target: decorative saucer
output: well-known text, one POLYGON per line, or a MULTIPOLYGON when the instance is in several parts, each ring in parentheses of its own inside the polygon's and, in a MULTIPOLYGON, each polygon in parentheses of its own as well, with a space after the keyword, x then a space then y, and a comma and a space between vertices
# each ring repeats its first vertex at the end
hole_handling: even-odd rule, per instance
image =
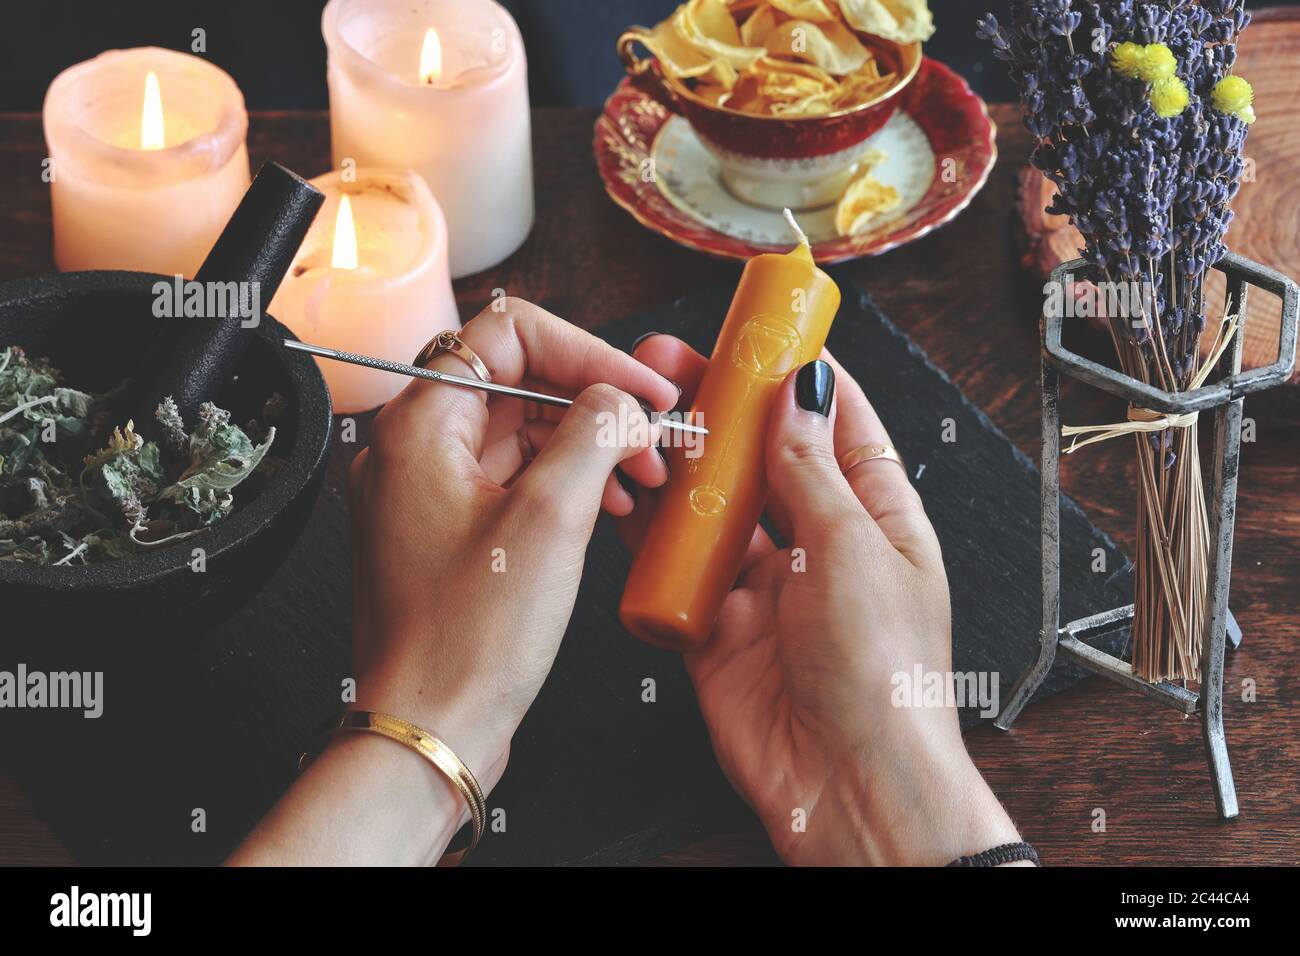
MULTIPOLYGON (((721 257, 747 259, 765 252, 788 251, 791 236, 780 212, 748 204, 735 197, 723 184, 717 159, 706 147, 687 120, 676 115, 625 79, 611 96, 595 128, 594 149, 598 167, 609 196, 645 226, 682 245, 721 257)), ((983 187, 996 159, 995 126, 984 103, 961 77, 939 62, 926 58, 895 114, 869 142, 888 156, 871 174, 900 193, 900 205, 866 233, 844 238, 835 234, 835 205, 798 212, 799 223, 812 241, 815 260, 824 264, 880 254, 924 235, 955 217, 983 187)))

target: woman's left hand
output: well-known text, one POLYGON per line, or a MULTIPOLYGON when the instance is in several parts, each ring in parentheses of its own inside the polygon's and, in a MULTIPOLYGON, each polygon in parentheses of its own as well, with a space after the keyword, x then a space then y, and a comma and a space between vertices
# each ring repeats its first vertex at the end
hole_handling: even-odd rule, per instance
MULTIPOLYGON (((350 484, 353 542, 354 651, 358 707, 398 715, 444 740, 489 791, 505 769, 511 737, 549 672, 574 605, 585 553, 598 513, 628 514, 634 503, 612 474, 617 466, 639 484, 654 488, 667 480, 666 466, 654 445, 658 435, 632 395, 660 411, 672 408, 680 392, 671 382, 599 339, 526 302, 503 298, 466 325, 461 334, 498 382, 575 398, 573 407, 543 415, 521 401, 437 383, 414 381, 375 420, 373 444, 353 461, 350 484)), ((463 800, 417 755, 389 742, 350 734, 328 747, 235 858, 243 862, 270 862, 256 850, 278 847, 274 862, 424 862, 435 859, 465 817, 463 800), (434 807, 443 809, 443 826, 429 826, 434 807), (357 845, 356 832, 367 833, 366 846, 357 845)), ((460 358, 443 353, 428 367, 461 375, 472 374, 460 358)))

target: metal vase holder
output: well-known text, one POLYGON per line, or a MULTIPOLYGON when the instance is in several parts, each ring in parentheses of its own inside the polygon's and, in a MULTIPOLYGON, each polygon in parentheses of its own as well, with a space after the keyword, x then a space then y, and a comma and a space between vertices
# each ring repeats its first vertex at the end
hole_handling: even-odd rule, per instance
MULTIPOLYGON (((1041 364, 1042 406, 1040 469, 1042 556, 1042 625, 1038 658, 1016 685, 994 725, 1007 731, 1048 675, 1059 653, 1079 666, 1188 715, 1200 715, 1219 815, 1228 820, 1239 813, 1223 725, 1224 647, 1229 640, 1237 647, 1241 638, 1228 606, 1244 396, 1284 383, 1291 377, 1296 357, 1298 300, 1297 283, 1277 272, 1238 255, 1228 254, 1214 267, 1226 274, 1229 299, 1240 319, 1236 336, 1219 362, 1212 383, 1181 393, 1166 392, 1075 354, 1062 345, 1062 315, 1043 315, 1041 364), (1059 470, 1061 430, 1058 400, 1061 373, 1109 393, 1137 407, 1176 414, 1213 410, 1213 459, 1208 502, 1210 530, 1209 603, 1201 667, 1200 693, 1167 681, 1150 683, 1134 675, 1130 664, 1084 641, 1129 627, 1135 611, 1129 604, 1060 625, 1059 470), (1267 367, 1241 372, 1248 287, 1269 291, 1283 300, 1278 360, 1267 367)), ((1050 277, 1055 284, 1085 270, 1084 259, 1058 265, 1050 277)))

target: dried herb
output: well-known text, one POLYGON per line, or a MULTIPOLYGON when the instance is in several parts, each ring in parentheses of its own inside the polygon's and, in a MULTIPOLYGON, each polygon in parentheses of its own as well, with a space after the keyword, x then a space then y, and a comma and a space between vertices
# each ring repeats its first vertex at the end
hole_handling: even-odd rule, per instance
MULTIPOLYGON (((1083 237, 1088 279, 1108 286, 1149 289, 1137 314, 1108 316, 1120 367, 1127 375, 1171 393, 1195 388, 1211 368, 1200 347, 1207 324, 1204 278, 1226 252, 1225 237, 1233 215, 1229 205, 1241 185, 1247 127, 1256 120, 1250 83, 1233 73, 1238 35, 1251 20, 1242 0, 1012 0, 1008 24, 986 14, 976 28, 1019 85, 1025 125, 1037 141, 1031 160, 1057 188, 1048 212, 1067 216, 1083 237)), ((1198 679, 1208 606, 1208 523, 1195 420, 1175 423, 1146 409, 1129 409, 1128 421, 1171 424, 1136 435, 1139 483, 1136 576, 1132 666, 1137 675, 1149 681, 1198 679)), ((1236 332, 1231 301, 1213 333, 1211 356, 1236 332)))
POLYGON ((267 403, 261 419, 240 427, 231 423, 230 413, 209 402, 201 405, 193 432, 187 430, 174 401, 165 398, 156 411, 161 441, 145 441, 131 422, 114 430, 106 446, 84 456, 86 444, 104 422, 113 393, 97 395, 61 386, 62 375, 44 359, 32 359, 16 346, 0 351, 0 559, 47 565, 68 565, 113 560, 195 536, 228 516, 235 507, 234 490, 254 476, 267 477, 282 465, 268 456, 283 401, 277 394, 267 403))

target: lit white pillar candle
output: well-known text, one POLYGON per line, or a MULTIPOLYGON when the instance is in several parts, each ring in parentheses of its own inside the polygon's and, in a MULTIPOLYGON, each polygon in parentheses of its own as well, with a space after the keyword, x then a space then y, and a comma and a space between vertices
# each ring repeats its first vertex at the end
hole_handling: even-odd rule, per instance
POLYGON ((493 0, 331 0, 323 12, 322 27, 327 46, 333 161, 337 169, 352 161, 358 166, 414 169, 426 180, 445 213, 449 230, 451 272, 456 279, 499 264, 522 244, 532 227, 534 210, 527 66, 522 38, 512 17, 493 0))
POLYGON ((228 74, 198 56, 157 48, 112 50, 61 72, 51 84, 44 101, 43 120, 50 160, 55 263, 60 270, 117 269, 193 276, 250 184, 246 137, 248 121, 242 94, 228 74))
MULTIPOLYGON (((268 311, 306 342, 410 364, 427 341, 441 331, 458 329, 460 324, 449 274, 447 232, 443 214, 423 180, 412 172, 358 169, 351 183, 336 171, 310 181, 327 197, 268 311)), ((330 388, 336 413, 356 413, 385 404, 410 381, 403 376, 331 361, 318 362, 330 388)))

